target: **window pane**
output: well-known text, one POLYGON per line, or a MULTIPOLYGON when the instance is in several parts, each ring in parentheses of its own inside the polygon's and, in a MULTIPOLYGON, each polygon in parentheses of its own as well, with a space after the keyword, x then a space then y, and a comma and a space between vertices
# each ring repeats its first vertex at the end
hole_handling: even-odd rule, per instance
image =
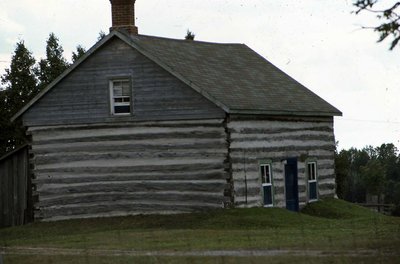
POLYGON ((308 176, 308 178, 309 182, 311 180, 316 180, 316 163, 308 163, 307 168, 308 176))
POLYGON ((128 113, 130 113, 130 105, 123 105, 121 106, 114 106, 114 110, 115 114, 128 113))
POLYGON ((264 205, 271 205, 273 204, 272 197, 272 186, 263 186, 264 198, 264 205))
POLYGON ((261 165, 260 168, 261 169, 261 173, 262 183, 265 183, 265 166, 261 165))
POLYGON ((116 97, 124 95, 122 93, 122 87, 120 86, 115 86, 114 84, 113 89, 113 96, 116 97))
POLYGON ((317 183, 315 182, 310 182, 309 185, 309 200, 316 200, 317 198, 317 183))
POLYGON ((122 86, 122 95, 125 96, 130 96, 130 89, 129 82, 125 82, 122 86))
POLYGON ((266 176, 266 183, 269 183, 270 185, 271 181, 270 168, 270 167, 271 166, 267 165, 265 166, 266 176))
POLYGON ((267 165, 260 165, 260 169, 261 173, 262 183, 271 184, 272 182, 271 177, 271 173, 270 168, 271 168, 269 164, 265 164, 267 165))

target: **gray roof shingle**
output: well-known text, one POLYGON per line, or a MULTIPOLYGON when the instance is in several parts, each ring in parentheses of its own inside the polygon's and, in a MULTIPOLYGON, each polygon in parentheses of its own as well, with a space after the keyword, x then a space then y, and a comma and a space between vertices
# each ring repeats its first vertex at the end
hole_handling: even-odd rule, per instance
POLYGON ((341 112, 279 69, 244 44, 221 44, 196 41, 177 40, 139 35, 130 37, 135 44, 168 67, 172 71, 182 76, 189 82, 207 93, 213 101, 215 100, 226 106, 228 112, 233 113, 275 114, 336 115, 341 115, 341 112))

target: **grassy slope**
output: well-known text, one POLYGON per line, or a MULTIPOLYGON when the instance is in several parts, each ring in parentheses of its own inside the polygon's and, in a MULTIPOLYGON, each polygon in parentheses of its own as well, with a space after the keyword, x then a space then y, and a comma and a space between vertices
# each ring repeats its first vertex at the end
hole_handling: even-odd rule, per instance
POLYGON ((47 223, 37 223, 19 227, 0 229, 0 246, 17 246, 88 249, 162 250, 205 250, 228 249, 279 249, 352 250, 377 249, 386 252, 397 252, 400 247, 400 218, 389 217, 378 214, 371 211, 339 200, 330 199, 325 201, 314 203, 308 206, 300 213, 293 213, 283 209, 272 208, 268 209, 261 208, 245 209, 220 210, 199 214, 134 216, 130 217, 77 220, 47 223))

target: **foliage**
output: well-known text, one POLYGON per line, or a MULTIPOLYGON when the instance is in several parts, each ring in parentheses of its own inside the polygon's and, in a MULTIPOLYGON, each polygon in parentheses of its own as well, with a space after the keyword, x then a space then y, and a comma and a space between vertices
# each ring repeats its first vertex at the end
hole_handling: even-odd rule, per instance
POLYGON ((195 39, 195 35, 194 32, 192 32, 189 30, 188 29, 185 37, 185 40, 189 40, 193 41, 195 39))
POLYGON ((86 51, 84 47, 80 45, 79 44, 76 48, 76 52, 73 52, 72 55, 72 62, 74 63, 86 53, 86 51))
MULTIPOLYGON (((50 33, 46 45, 46 58, 41 60, 37 63, 32 54, 26 47, 24 41, 19 41, 16 46, 11 62, 10 67, 6 69, 5 74, 1 76, 0 99, 0 156, 12 150, 26 142, 25 132, 20 120, 11 124, 10 118, 15 114, 43 89, 69 67, 69 64, 63 56, 63 49, 54 33, 50 33)), ((75 61, 85 54, 85 50, 80 44, 72 55, 72 60, 75 61)))
POLYGON ((355 0, 354 5, 358 8, 354 13, 358 14, 363 11, 370 12, 376 14, 377 18, 382 22, 381 24, 373 27, 363 27, 366 28, 370 28, 379 33, 378 43, 388 38, 392 38, 391 39, 390 51, 394 49, 400 40, 400 1, 394 3, 388 4, 387 1, 371 0, 355 0), (378 5, 384 3, 385 7, 377 7, 378 5))
POLYGON ((50 33, 46 46, 46 59, 41 59, 37 68, 36 73, 38 77, 39 81, 39 86, 43 88, 49 84, 59 76, 63 72, 70 66, 63 56, 64 51, 62 47, 59 43, 59 39, 55 35, 54 33, 50 33))
POLYGON ((336 182, 337 188, 337 193, 340 198, 353 202, 366 202, 366 195, 374 195, 379 198, 384 195, 384 202, 391 204, 400 205, 400 155, 396 147, 392 144, 383 144, 377 147, 368 146, 360 150, 353 148, 341 151, 335 155, 336 182))
POLYGON ((35 60, 30 51, 26 47, 23 41, 19 41, 16 45, 15 51, 12 57, 10 68, 6 69, 5 74, 1 78, 1 82, 4 86, 5 90, 0 92, 0 125, 1 129, 0 136, 0 155, 12 150, 18 145, 22 145, 25 141, 23 128, 17 123, 11 123, 9 119, 16 113, 30 100, 38 93, 37 80, 35 74, 34 75, 35 60))

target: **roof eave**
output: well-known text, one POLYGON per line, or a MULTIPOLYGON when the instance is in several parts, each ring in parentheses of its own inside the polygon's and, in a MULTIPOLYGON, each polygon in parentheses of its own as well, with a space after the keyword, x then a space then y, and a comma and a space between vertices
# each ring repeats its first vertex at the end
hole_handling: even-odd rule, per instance
POLYGON ((342 116, 342 112, 338 111, 331 111, 327 112, 321 111, 282 111, 266 110, 236 109, 232 109, 228 112, 231 114, 255 115, 261 115, 282 116, 316 116, 320 117, 337 116, 342 116))

